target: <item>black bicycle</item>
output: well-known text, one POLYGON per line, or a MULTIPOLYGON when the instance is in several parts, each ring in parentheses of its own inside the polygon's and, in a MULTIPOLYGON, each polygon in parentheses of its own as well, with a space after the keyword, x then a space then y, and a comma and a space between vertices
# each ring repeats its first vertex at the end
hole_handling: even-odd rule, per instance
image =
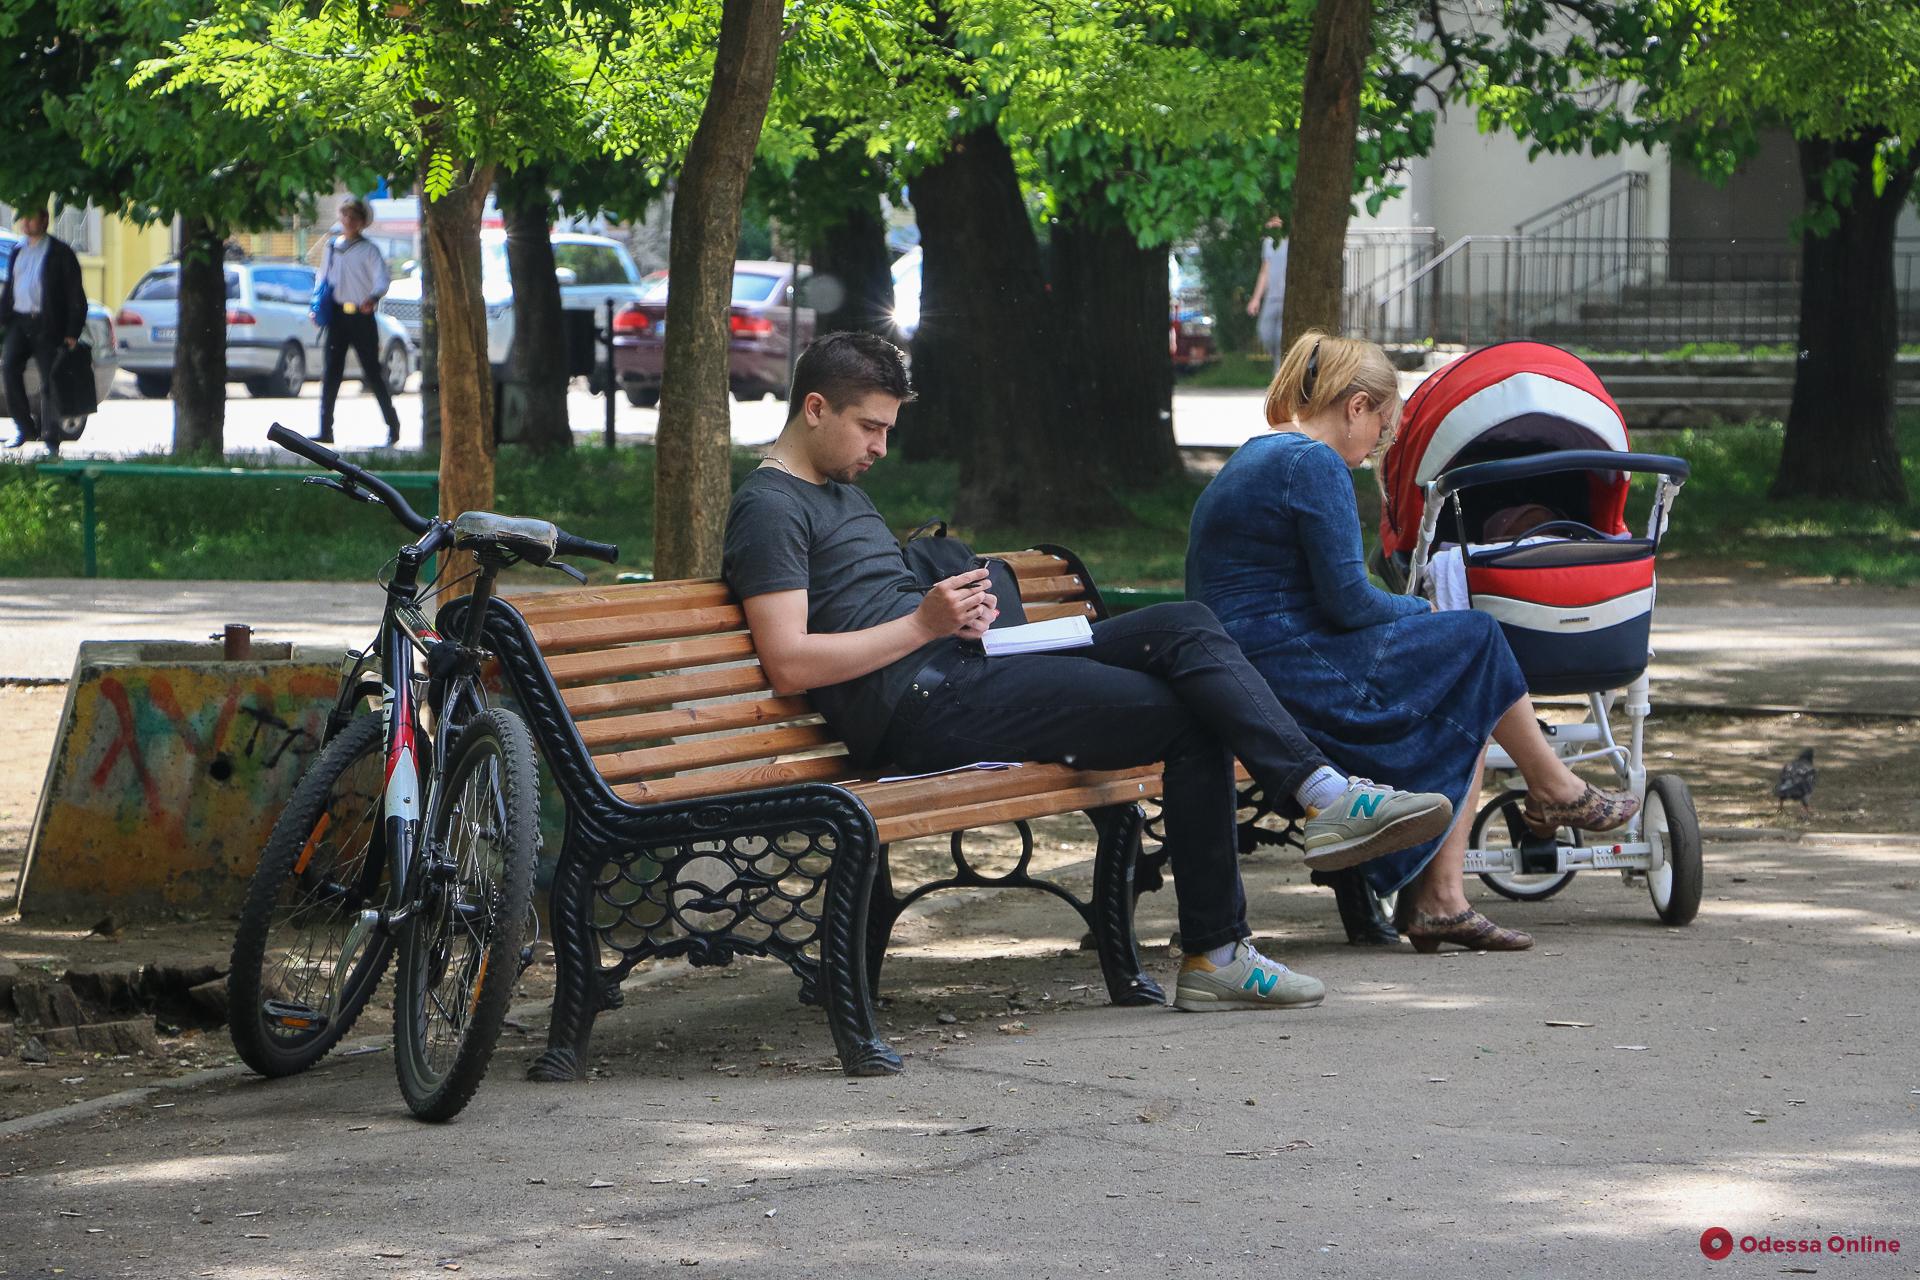
POLYGON ((451 521, 420 517, 393 487, 320 445, 275 423, 268 439, 338 475, 303 478, 359 501, 382 503, 417 540, 398 551, 385 582, 386 608, 373 646, 348 655, 323 750, 308 769, 271 834, 242 908, 228 980, 230 1029, 241 1057, 263 1076, 287 1076, 310 1068, 350 1030, 397 950, 394 1056, 402 1094, 422 1119, 447 1120, 464 1108, 486 1073, 516 981, 531 958, 532 882, 539 841, 538 790, 532 738, 516 714, 488 705, 482 674, 481 629, 499 572, 516 562, 548 567, 585 581, 560 555, 615 561, 618 548, 565 534, 549 522, 468 511, 451 521), (433 556, 470 551, 476 562, 464 636, 442 637, 421 610, 422 575, 433 556))

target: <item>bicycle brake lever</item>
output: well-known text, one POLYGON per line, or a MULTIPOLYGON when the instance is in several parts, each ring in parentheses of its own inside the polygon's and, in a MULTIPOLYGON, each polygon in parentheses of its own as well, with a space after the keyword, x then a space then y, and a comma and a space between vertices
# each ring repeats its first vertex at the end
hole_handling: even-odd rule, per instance
POLYGON ((589 582, 587 575, 573 566, 557 560, 549 560, 546 567, 559 571, 572 578, 581 585, 585 585, 589 582))

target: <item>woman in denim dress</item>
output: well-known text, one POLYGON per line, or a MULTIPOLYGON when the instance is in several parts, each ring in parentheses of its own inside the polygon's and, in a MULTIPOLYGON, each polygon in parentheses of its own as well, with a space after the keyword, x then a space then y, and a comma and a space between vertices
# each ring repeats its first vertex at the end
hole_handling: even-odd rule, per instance
POLYGON ((1350 472, 1387 444, 1400 409, 1397 374, 1379 346, 1314 332, 1292 346, 1269 388, 1264 411, 1274 433, 1243 444, 1205 491, 1194 510, 1186 569, 1186 594, 1212 609, 1310 739, 1341 767, 1447 795, 1454 805, 1454 824, 1444 836, 1367 864, 1359 870, 1375 894, 1400 893, 1394 924, 1424 953, 1447 941, 1478 949, 1515 950, 1532 946, 1529 934, 1496 926, 1468 904, 1463 887, 1464 852, 1485 746, 1490 735, 1510 753, 1528 783, 1527 820, 1541 829, 1607 830, 1628 820, 1638 805, 1630 793, 1595 789, 1570 771, 1542 736, 1517 662, 1492 616, 1474 611, 1437 612, 1423 599, 1390 594, 1370 584, 1364 565, 1358 513, 1350 472))

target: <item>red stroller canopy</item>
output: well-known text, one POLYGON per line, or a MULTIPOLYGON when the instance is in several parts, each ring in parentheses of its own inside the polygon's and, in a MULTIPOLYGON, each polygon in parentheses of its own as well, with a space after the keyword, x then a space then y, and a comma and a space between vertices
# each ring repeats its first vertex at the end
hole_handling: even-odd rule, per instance
MULTIPOLYGON (((1405 404, 1400 432, 1382 462, 1383 505, 1379 535, 1386 554, 1411 554, 1418 539, 1424 511, 1424 485, 1453 467, 1477 461, 1570 449, 1628 451, 1629 442, 1622 412, 1593 371, 1570 352, 1546 344, 1522 341, 1498 344, 1469 353, 1427 378, 1405 404)), ((1630 477, 1624 472, 1591 472, 1589 481, 1590 503, 1583 521, 1606 535, 1627 533, 1624 517, 1630 477)))

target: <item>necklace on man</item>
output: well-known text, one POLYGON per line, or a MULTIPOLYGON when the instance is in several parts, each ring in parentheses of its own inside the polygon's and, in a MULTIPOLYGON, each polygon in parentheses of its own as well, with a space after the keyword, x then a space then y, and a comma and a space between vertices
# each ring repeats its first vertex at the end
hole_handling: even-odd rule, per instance
POLYGON ((790 475, 794 474, 785 462, 776 456, 769 454, 764 458, 762 466, 766 463, 771 463, 779 467, 790 475))

